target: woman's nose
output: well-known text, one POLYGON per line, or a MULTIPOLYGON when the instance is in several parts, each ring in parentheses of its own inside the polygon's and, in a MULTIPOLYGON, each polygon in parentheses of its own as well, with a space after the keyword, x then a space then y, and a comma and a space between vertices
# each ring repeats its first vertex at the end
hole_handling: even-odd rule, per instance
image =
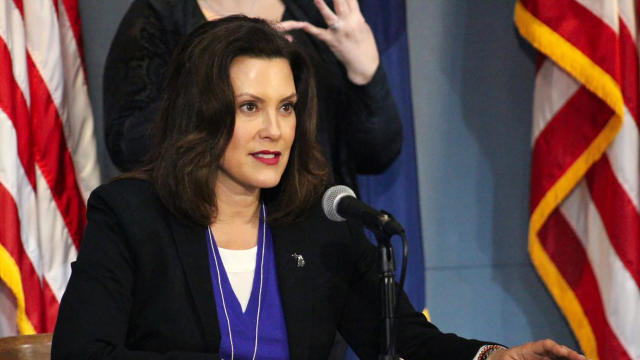
POLYGON ((281 131, 279 119, 276 111, 275 110, 271 111, 267 111, 263 112, 263 116, 262 123, 263 125, 261 131, 261 136, 267 138, 276 139, 280 137, 281 131))

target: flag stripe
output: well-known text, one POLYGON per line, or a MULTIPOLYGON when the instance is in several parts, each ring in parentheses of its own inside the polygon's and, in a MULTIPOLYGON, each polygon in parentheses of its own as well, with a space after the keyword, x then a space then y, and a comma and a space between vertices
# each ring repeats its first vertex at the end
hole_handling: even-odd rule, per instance
MULTIPOLYGON (((74 48, 77 48, 78 52, 78 57, 80 61, 84 64, 84 57, 82 43, 81 24, 78 4, 76 0, 61 0, 63 4, 64 10, 64 16, 69 19, 70 27, 72 31, 75 44, 74 48)), ((80 67, 83 69, 84 65, 80 67)))
POLYGON ((0 7, 0 19, 4 20, 0 22, 0 38, 5 44, 8 50, 9 59, 13 68, 13 74, 12 74, 26 99, 26 103, 30 103, 28 88, 28 76, 26 68, 26 40, 22 16, 19 9, 15 6, 15 2, 7 1, 4 7, 0 7))
POLYGON ((615 336, 605 316, 604 308, 595 275, 580 241, 561 211, 555 211, 549 218, 539 233, 540 241, 560 272, 576 295, 589 319, 590 325, 597 339, 604 339, 598 343, 598 354, 601 359, 614 359, 625 360, 630 358, 615 336), (570 263, 563 260, 568 258, 573 259, 570 263))
POLYGON ((640 149, 640 133, 635 122, 630 119, 630 114, 627 112, 620 132, 607 151, 611 165, 617 179, 626 192, 629 199, 634 205, 637 212, 640 212, 640 175, 640 152, 633 149, 640 149))
POLYGON ((40 250, 38 244, 36 199, 34 191, 19 162, 17 151, 17 140, 15 130, 11 121, 4 112, 0 110, 0 168, 0 185, 7 193, 10 198, 0 201, 1 215, 0 222, 5 221, 0 227, 0 237, 2 237, 3 249, 0 266, 0 271, 2 279, 12 291, 18 303, 16 315, 19 329, 25 333, 31 333, 40 328, 41 310, 41 302, 39 288, 39 279, 42 273, 40 250), (29 320, 26 312, 35 309, 33 321, 29 320), (14 221, 15 217, 10 215, 17 212, 19 221, 14 221), (34 294, 27 299, 25 304, 25 294, 34 294), (8 233, 12 234, 17 233, 18 237, 5 235, 8 233))
POLYGON ((582 6, 589 11, 596 17, 602 20, 606 25, 612 29, 618 29, 618 17, 616 11, 617 4, 618 0, 611 1, 591 0, 573 0, 577 4, 582 6))
MULTIPOLYGON (((518 1, 515 6, 514 21, 521 35, 540 51, 554 61, 607 103, 614 111, 621 119, 624 111, 624 104, 619 84, 614 78, 580 50, 533 14, 523 5, 522 1, 518 1)), ((608 135, 605 142, 611 142, 608 135)), ((530 4, 537 0, 529 0, 530 4)))
POLYGON ((0 89, 6 89, 0 92, 0 107, 13 123, 17 136, 18 155, 23 168, 31 184, 35 189, 35 174, 33 150, 31 144, 30 134, 29 113, 28 106, 25 98, 13 75, 13 67, 9 50, 2 38, 0 36, 0 89))
POLYGON ((621 70, 624 75, 622 78, 621 87, 624 102, 632 117, 631 121, 635 121, 637 126, 639 124, 638 119, 638 107, 639 75, 638 67, 639 63, 638 54, 636 48, 635 43, 629 30, 625 24, 621 24, 620 33, 620 56, 621 70))
POLYGON ((64 75, 64 108, 59 112, 62 118, 64 134, 69 150, 73 154, 72 159, 79 187, 85 203, 91 191, 100 184, 99 165, 97 161, 96 144, 94 133, 94 124, 85 75, 78 47, 71 29, 71 20, 65 11, 61 11, 59 19, 61 42, 68 45, 61 48, 61 59, 65 68, 64 75))
POLYGON ((585 179, 578 184, 572 193, 561 205, 562 212, 576 233, 586 253, 597 280, 607 318, 612 329, 618 340, 632 359, 637 359, 640 355, 637 340, 637 327, 640 322, 640 292, 633 279, 617 255, 610 242, 600 214, 593 201, 585 179))
MULTIPOLYGON (((43 79, 43 83, 46 84, 49 94, 59 111, 63 110, 64 88, 63 84, 64 78, 64 68, 60 56, 61 43, 58 18, 53 5, 54 0, 30 0, 24 3, 25 7, 23 19, 27 31, 25 31, 28 56, 39 72, 39 76, 43 79), (28 29, 37 29, 37 31, 28 31, 28 29)), ((32 75, 30 68, 29 75, 32 75)))
POLYGON ((541 132, 553 118, 554 114, 556 114, 578 90, 582 86, 578 82, 565 71, 555 65, 553 61, 546 59, 538 70, 535 82, 533 123, 532 130, 532 143, 538 138, 541 132))
POLYGON ((542 2, 523 0, 522 4, 541 21, 552 30, 564 38, 595 63, 619 83, 620 73, 616 59, 610 55, 617 53, 617 33, 599 17, 580 4, 573 0, 558 0, 542 2))
POLYGON ((618 0, 618 8, 619 14, 621 21, 629 32, 633 40, 633 43, 635 43, 637 31, 636 10, 635 0, 618 0))
POLYGON ((44 325, 44 332, 53 332, 55 328, 56 321, 59 308, 59 303, 60 299, 55 296, 48 282, 45 277, 43 280, 43 300, 46 310, 45 317, 43 327, 44 325))
POLYGON ((21 0, 13 0, 13 2, 21 14, 24 14, 24 10, 23 1, 21 0))
POLYGON ((585 355, 592 360, 599 360, 598 351, 594 333, 590 323, 578 298, 562 274, 558 269, 557 264, 550 257, 540 240, 538 234, 539 227, 534 227, 534 217, 533 215, 529 232, 529 244, 528 249, 530 253, 532 262, 558 305, 567 319, 585 355))
POLYGON ((17 203, 21 226, 21 242, 33 263, 39 275, 42 276, 41 254, 39 250, 37 224, 37 208, 34 191, 19 163, 16 148, 16 135, 11 122, 4 112, 0 111, 0 154, 4 155, 0 157, 0 182, 9 192, 17 203))
POLYGON ((567 103, 559 110, 534 142, 532 168, 532 176, 541 176, 532 181, 531 198, 531 205, 534 210, 545 195, 550 189, 567 171, 587 149, 604 128, 612 114, 611 109, 586 88, 581 87, 567 103))
POLYGON ((635 281, 636 287, 640 289, 640 242, 628 241, 630 239, 640 239, 640 216, 624 190, 616 179, 607 156, 603 156, 600 160, 596 162, 586 176, 587 183, 594 203, 599 212, 611 243, 619 258, 635 281))
POLYGON ((2 278, 9 286, 13 290, 18 302, 18 312, 26 312, 29 316, 30 324, 17 324, 25 328, 32 326, 36 332, 42 332, 43 328, 42 295, 39 278, 34 268, 26 254, 20 238, 20 222, 18 214, 18 210, 12 196, 2 184, 0 184, 0 206, 3 210, 3 216, 0 216, 0 244, 10 255, 14 260, 20 273, 6 274, 3 272, 12 268, 11 264, 2 263, 2 278), (22 290, 24 293, 16 293, 16 290, 22 290), (16 286, 19 282, 22 286, 16 286), (24 306, 24 310, 20 308, 24 306))
POLYGON ((77 256, 77 251, 66 226, 63 218, 59 211, 50 191, 48 191, 47 183, 38 168, 36 173, 37 185, 39 190, 37 199, 38 215, 39 213, 38 225, 40 233, 45 235, 46 241, 41 241, 40 247, 43 254, 42 261, 42 272, 45 278, 48 282, 55 297, 60 300, 65 289, 67 281, 71 273, 71 269, 69 265, 69 259, 75 259, 77 256))
POLYGON ((38 70, 30 57, 27 59, 30 77, 30 87, 31 91, 33 128, 39 130, 33 132, 37 164, 48 184, 58 208, 64 219, 74 244, 78 249, 82 232, 86 223, 85 214, 86 210, 83 198, 78 187, 71 156, 67 149, 62 129, 61 119, 58 115, 56 107, 38 70))

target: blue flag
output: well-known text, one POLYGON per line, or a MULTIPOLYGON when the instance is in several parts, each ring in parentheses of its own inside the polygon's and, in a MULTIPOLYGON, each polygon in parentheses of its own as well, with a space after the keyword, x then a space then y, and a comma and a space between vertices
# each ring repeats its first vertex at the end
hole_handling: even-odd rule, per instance
MULTIPOLYGON (((414 130, 411 95, 406 20, 406 8, 404 0, 361 0, 360 4, 363 15, 374 32, 382 62, 403 123, 404 139, 401 155, 385 173, 375 176, 359 176, 359 187, 363 200, 378 209, 383 209, 392 214, 405 228, 409 242, 410 255, 408 261, 406 282, 404 288, 417 310, 421 311, 425 306, 425 290, 424 267, 420 221, 414 130)), ((393 242, 396 255, 396 272, 399 276, 402 249, 400 240, 394 238, 393 242)))
MULTIPOLYGON (((419 312, 425 307, 425 291, 424 264, 420 220, 414 130, 411 93, 406 22, 406 8, 404 0, 361 0, 360 4, 363 15, 372 29, 375 36, 382 63, 384 68, 403 123, 404 139, 401 155, 384 174, 373 176, 360 176, 358 180, 361 197, 374 208, 389 211, 405 228, 409 244, 410 255, 408 261, 406 279, 404 289, 419 312)), ((400 239, 392 239, 396 256, 396 275, 400 276, 402 249, 400 239)), ((347 352, 346 359, 358 359, 352 351, 347 352)))
MULTIPOLYGON (((378 175, 357 177, 361 198, 376 209, 383 209, 392 214, 405 228, 409 244, 409 253, 406 280, 404 288, 416 310, 421 311, 425 308, 425 274, 420 220, 415 143, 410 78, 405 0, 360 0, 359 3, 364 17, 374 33, 383 66, 403 124, 404 139, 401 155, 385 173, 378 175)), ((392 241, 396 256, 396 276, 400 275, 402 254, 401 239, 394 237, 392 241)), ((345 359, 358 359, 352 351, 348 351, 345 359)))
MULTIPOLYGON (((384 174, 372 176, 360 176, 358 180, 361 197, 374 208, 389 211, 405 228, 409 244, 409 253, 406 280, 404 288, 416 309, 421 312, 425 307, 425 277, 419 206, 414 129, 411 94, 405 0, 361 0, 360 5, 363 15, 373 31, 381 58, 381 62, 386 72, 390 87, 403 123, 404 139, 401 155, 384 174)), ((396 256, 396 274, 399 278, 400 273, 402 249, 400 239, 392 239, 396 256)), ((358 359, 350 350, 345 358, 349 359, 358 359)))

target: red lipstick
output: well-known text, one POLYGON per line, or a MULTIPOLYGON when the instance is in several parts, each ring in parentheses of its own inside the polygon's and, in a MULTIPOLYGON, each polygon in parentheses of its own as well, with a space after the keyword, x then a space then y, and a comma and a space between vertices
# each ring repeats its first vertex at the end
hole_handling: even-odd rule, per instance
POLYGON ((274 165, 278 164, 281 153, 278 151, 273 151, 263 150, 258 152, 252 153, 251 154, 254 158, 264 164, 269 165, 274 165))

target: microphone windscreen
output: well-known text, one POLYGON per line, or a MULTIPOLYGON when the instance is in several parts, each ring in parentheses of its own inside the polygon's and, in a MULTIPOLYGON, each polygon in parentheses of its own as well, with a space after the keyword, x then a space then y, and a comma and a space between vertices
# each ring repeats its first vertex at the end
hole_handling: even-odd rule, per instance
POLYGON ((346 219, 338 214, 338 205, 342 197, 346 196, 350 196, 356 198, 354 191, 348 187, 343 185, 336 185, 326 190, 323 196, 322 203, 324 212, 327 217, 328 218, 333 221, 345 221, 346 219))

